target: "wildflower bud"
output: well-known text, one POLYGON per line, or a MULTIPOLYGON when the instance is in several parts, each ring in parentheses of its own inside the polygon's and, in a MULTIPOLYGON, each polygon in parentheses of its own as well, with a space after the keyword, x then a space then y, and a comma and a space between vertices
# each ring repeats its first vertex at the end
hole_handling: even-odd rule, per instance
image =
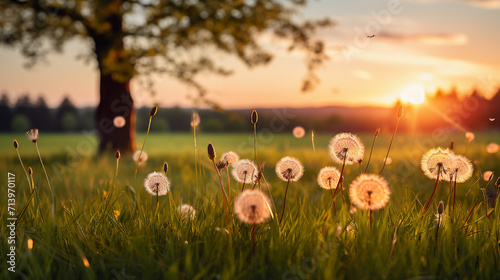
MULTIPOLYGON (((494 173, 491 173, 490 177, 489 177, 488 181, 491 181, 493 179, 494 175, 494 173)), ((499 176, 499 178, 500 178, 500 177, 499 176)))
POLYGON ((150 112, 150 116, 152 117, 152 116, 156 115, 157 111, 158 111, 158 107, 156 106, 152 108, 150 112))
POLYGON ((168 170, 168 166, 167 162, 164 162, 163 169, 166 174, 168 170))
POLYGON ((208 155, 210 159, 210 160, 214 160, 216 155, 215 152, 215 150, 211 142, 210 144, 209 142, 208 147, 208 155))
POLYGON ((375 133, 375 137, 377 137, 380 132, 381 129, 379 128, 378 127, 375 133))
POLYGON ((453 150, 454 148, 454 142, 452 139, 450 146, 450 150, 453 150))
POLYGON ((400 118, 402 117, 403 113, 403 106, 399 106, 397 113, 397 117, 400 118))
POLYGON ((16 139, 15 141, 14 139, 13 144, 15 149, 18 149, 19 145, 16 139))
POLYGON ((438 209, 437 210, 439 215, 442 215, 444 212, 444 205, 443 201, 440 201, 438 205, 438 209))
POLYGON ((117 150, 115 154, 115 158, 117 159, 121 159, 120 158, 121 155, 119 150, 117 150))
POLYGON ((251 120, 252 124, 256 124, 258 121, 258 115, 256 110, 253 110, 251 114, 251 120))
POLYGON ((32 175, 33 173, 33 171, 31 167, 29 167, 28 171, 29 175, 32 175))

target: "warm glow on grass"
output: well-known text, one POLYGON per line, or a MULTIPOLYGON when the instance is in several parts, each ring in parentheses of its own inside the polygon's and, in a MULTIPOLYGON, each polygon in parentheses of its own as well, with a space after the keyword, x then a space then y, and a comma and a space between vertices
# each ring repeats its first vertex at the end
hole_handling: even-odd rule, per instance
POLYGON ((423 86, 421 85, 411 85, 402 90, 401 94, 400 96, 402 101, 406 103, 419 104, 423 103, 425 100, 425 91, 423 86))

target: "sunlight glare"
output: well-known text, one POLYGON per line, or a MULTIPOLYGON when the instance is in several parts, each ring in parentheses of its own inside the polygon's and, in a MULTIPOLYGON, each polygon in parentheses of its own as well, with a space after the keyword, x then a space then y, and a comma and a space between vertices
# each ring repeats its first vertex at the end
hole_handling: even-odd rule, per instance
POLYGON ((423 103, 425 100, 425 91, 423 86, 419 85, 411 85, 402 90, 401 96, 401 100, 406 103, 419 104, 423 103))

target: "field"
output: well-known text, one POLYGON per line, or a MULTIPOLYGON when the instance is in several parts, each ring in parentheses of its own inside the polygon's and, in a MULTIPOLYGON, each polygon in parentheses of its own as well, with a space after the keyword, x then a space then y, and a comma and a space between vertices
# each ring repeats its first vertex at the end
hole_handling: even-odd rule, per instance
MULTIPOLYGON (((365 147, 365 158, 361 166, 351 164, 345 168, 344 203, 341 194, 336 198, 337 214, 332 209, 330 192, 320 188, 317 182, 318 171, 325 166, 341 167, 328 156, 327 143, 334 134, 314 136, 315 152, 309 134, 299 140, 290 134, 276 134, 266 131, 257 134, 257 160, 265 164, 262 190, 271 197, 275 208, 273 217, 256 228, 255 236, 256 248, 252 254, 252 226, 241 223, 231 211, 229 222, 225 223, 223 198, 217 174, 207 155, 207 143, 212 142, 219 158, 222 153, 232 150, 242 158, 253 158, 253 134, 197 134, 197 157, 192 134, 150 134, 144 148, 150 158, 138 168, 135 192, 134 187, 135 164, 130 155, 121 155, 115 180, 117 164, 113 154, 95 156, 96 138, 92 133, 66 134, 41 134, 38 145, 55 194, 55 218, 51 213, 52 196, 34 146, 24 135, 0 134, 1 172, 1 247, 0 279, 328 279, 500 279, 500 205, 486 218, 491 207, 485 194, 493 190, 497 175, 489 183, 483 179, 483 172, 496 170, 500 163, 499 153, 486 153, 486 145, 500 140, 500 134, 476 134, 474 140, 468 144, 463 134, 443 134, 397 135, 389 153, 392 163, 386 166, 381 175, 388 180, 391 191, 390 201, 386 207, 373 213, 373 224, 371 229, 367 211, 360 209, 350 214, 349 185, 365 168, 373 137, 368 134, 360 135, 365 147), (440 182, 428 212, 424 215, 423 210, 433 190, 434 181, 425 177, 420 167, 421 156, 429 149, 440 146, 448 147, 453 139, 455 153, 466 155, 475 164, 472 179, 457 186, 455 211, 450 212, 449 182, 440 182), (29 201, 30 187, 11 142, 16 138, 19 142, 19 150, 26 168, 32 166, 34 182, 39 191, 17 223, 15 274, 7 270, 9 261, 7 190, 8 173, 15 174, 15 196, 17 217, 29 201), (291 182, 287 196, 285 217, 282 224, 278 225, 278 217, 281 213, 286 184, 275 175, 274 166, 284 155, 299 158, 305 167, 304 176, 297 182, 291 182), (155 211, 156 199, 144 190, 143 181, 149 172, 162 172, 164 162, 168 163, 168 177, 172 186, 169 195, 159 197, 159 209, 155 211), (184 202, 196 208, 196 218, 182 220, 177 209, 184 202), (444 202, 446 215, 439 227, 435 216, 440 199, 444 202), (33 241, 32 249, 28 248, 28 239, 33 241)), ((391 132, 387 131, 378 136, 367 173, 379 173, 391 138, 391 132)), ((232 203, 241 191, 241 184, 230 178, 232 203)), ((227 190, 226 172, 224 168, 221 175, 227 190)), ((139 135, 139 147, 146 135, 139 135)))

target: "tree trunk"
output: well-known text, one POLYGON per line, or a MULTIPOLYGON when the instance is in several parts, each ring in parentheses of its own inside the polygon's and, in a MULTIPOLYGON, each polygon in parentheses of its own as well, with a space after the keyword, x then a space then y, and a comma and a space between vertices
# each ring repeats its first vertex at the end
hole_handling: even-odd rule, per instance
POLYGON ((136 125, 136 113, 134 108, 129 85, 131 81, 120 81, 113 79, 112 74, 103 74, 101 70, 100 77, 100 102, 97 108, 96 115, 96 123, 99 134, 99 152, 107 150, 115 151, 118 149, 123 153, 135 151, 136 147, 135 139, 136 135, 135 127, 136 125), (125 119, 125 123, 123 127, 117 127, 114 123, 114 119, 120 116, 125 119))

